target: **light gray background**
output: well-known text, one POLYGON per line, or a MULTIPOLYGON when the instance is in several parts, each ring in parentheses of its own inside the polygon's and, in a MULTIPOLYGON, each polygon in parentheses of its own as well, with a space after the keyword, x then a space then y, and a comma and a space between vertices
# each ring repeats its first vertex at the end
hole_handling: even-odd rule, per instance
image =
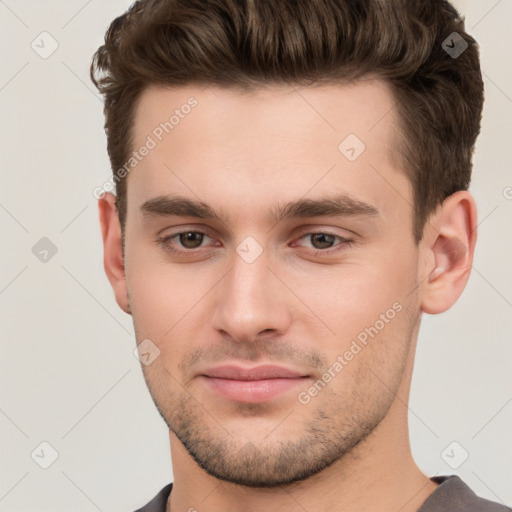
MULTIPOLYGON (((138 361, 132 353, 135 343, 131 318, 118 308, 104 273, 97 206, 91 191, 110 176, 103 125, 102 104, 87 76, 91 56, 101 42, 109 22, 131 4, 126 0, 0 0, 0 28, 2 63, 0 72, 1 146, 0 226, 2 238, 2 263, 0 269, 1 350, 0 357, 0 511, 131 511, 149 500, 172 476, 167 430, 148 393, 138 361), (59 248, 57 254, 44 264, 32 252, 33 245, 46 236, 59 248), (45 60, 30 47, 33 40, 42 47, 40 32, 47 31, 58 43, 58 49, 45 60), (42 469, 31 457, 41 461, 51 453, 40 442, 51 443, 59 457, 48 469, 42 469)), ((425 316, 420 336, 410 404, 410 420, 412 451, 421 469, 428 474, 459 474, 479 495, 512 505, 512 371, 512 297, 511 244, 512 186, 510 151, 512 144, 512 79, 510 21, 512 17, 512 0, 473 0, 454 2, 466 15, 466 28, 480 42, 486 94, 483 124, 474 161, 472 188, 479 208, 479 233, 474 270, 462 299, 449 311, 439 316, 425 316), (470 457, 454 470, 441 455, 447 450, 452 460, 460 460, 465 449, 470 457)))

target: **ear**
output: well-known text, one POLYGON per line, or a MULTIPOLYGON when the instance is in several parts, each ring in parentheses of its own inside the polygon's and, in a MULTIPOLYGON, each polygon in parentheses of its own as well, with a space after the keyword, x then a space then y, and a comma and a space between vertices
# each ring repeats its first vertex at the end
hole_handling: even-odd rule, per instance
POLYGON ((131 314, 127 290, 124 266, 121 236, 121 229, 115 203, 115 196, 109 193, 105 193, 98 201, 99 214, 104 250, 104 268, 108 279, 113 289, 117 304, 126 313, 131 314))
POLYGON ((430 218, 426 226, 422 243, 423 261, 423 274, 419 279, 429 276, 422 281, 420 297, 422 311, 431 314, 441 313, 449 309, 457 300, 462 293, 470 276, 477 235, 477 217, 476 204, 472 195, 467 191, 459 191, 448 197, 430 218))

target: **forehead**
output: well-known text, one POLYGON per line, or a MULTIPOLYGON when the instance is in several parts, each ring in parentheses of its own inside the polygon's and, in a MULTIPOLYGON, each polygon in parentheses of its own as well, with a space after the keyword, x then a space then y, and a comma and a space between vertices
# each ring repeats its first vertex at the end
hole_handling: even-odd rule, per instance
POLYGON ((240 128, 236 138, 269 134, 280 135, 284 131, 289 141, 296 140, 302 136, 313 141, 312 131, 335 141, 345 133, 352 131, 370 142, 387 142, 395 125, 394 99, 390 86, 384 81, 370 77, 354 83, 323 85, 304 87, 289 85, 271 85, 248 89, 207 85, 192 85, 177 87, 149 86, 140 95, 135 109, 133 133, 135 146, 143 142, 144 137, 156 131, 157 139, 162 127, 164 136, 170 134, 178 143, 180 136, 187 137, 185 119, 192 118, 194 132, 198 136, 206 135, 208 140, 221 139, 227 142, 228 135, 234 135, 233 129, 240 128), (172 126, 168 132, 161 125, 169 122, 172 126))
POLYGON ((309 87, 283 86, 262 87, 251 90, 195 85, 168 88, 152 86, 142 92, 135 110, 132 149, 136 151, 146 145, 152 147, 128 175, 128 204, 138 205, 152 197, 175 193, 218 203, 236 193, 240 205, 255 198, 277 200, 286 196, 293 200, 312 191, 320 192, 331 191, 335 183, 338 192, 363 193, 362 199, 369 203, 396 200, 396 188, 407 188, 393 158, 396 127, 393 95, 385 83, 376 79, 367 79, 357 83, 309 87))

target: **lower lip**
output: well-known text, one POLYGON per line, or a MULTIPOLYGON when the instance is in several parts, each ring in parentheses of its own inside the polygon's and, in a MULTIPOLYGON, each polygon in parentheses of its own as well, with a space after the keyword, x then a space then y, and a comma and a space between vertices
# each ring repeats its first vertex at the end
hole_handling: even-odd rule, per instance
POLYGON ((248 381, 226 379, 203 376, 210 387, 224 397, 232 400, 253 403, 259 403, 271 400, 301 385, 303 386, 307 378, 278 378, 248 381))

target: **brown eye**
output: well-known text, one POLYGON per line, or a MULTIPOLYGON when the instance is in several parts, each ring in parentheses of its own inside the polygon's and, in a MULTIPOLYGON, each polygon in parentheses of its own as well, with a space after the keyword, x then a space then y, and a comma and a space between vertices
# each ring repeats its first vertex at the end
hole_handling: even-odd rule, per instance
POLYGON ((185 232, 180 234, 179 235, 179 240, 182 246, 188 249, 194 249, 200 247, 202 242, 204 238, 204 234, 200 232, 185 232))
POLYGON ((203 243, 207 239, 212 239, 207 233, 200 231, 183 231, 157 239, 157 243, 166 251, 181 256, 191 255, 206 247, 203 243))
POLYGON ((343 251, 349 248, 354 242, 354 240, 346 238, 342 236, 327 232, 305 232, 299 237, 299 241, 304 240, 309 243, 302 245, 310 254, 319 255, 325 254, 325 255, 343 251))
POLYGON ((332 235, 325 233, 314 233, 309 235, 312 242, 313 247, 317 249, 323 249, 330 248, 334 242, 336 237, 332 235))

